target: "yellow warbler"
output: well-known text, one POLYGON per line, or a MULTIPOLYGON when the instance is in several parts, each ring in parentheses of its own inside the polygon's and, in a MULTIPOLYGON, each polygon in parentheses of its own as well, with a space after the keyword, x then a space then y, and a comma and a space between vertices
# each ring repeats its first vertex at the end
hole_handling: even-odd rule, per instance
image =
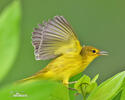
POLYGON ((36 60, 42 60, 53 59, 47 66, 40 71, 34 75, 30 77, 23 80, 23 81, 39 79, 47 79, 62 80, 65 85, 67 85, 70 77, 71 77, 81 72, 97 57, 101 55, 105 55, 108 53, 104 51, 101 51, 91 46, 81 46, 79 41, 76 36, 76 35, 68 21, 62 16, 55 16, 55 17, 47 22, 42 23, 44 24, 39 24, 39 27, 34 29, 34 31, 32 34, 32 43, 34 47, 36 60))

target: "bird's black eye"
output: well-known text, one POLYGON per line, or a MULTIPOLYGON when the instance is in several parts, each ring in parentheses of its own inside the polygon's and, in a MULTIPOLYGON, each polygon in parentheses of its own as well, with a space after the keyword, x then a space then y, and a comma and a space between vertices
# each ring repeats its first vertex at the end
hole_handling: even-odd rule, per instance
POLYGON ((96 53, 96 50, 92 50, 93 53, 96 53))

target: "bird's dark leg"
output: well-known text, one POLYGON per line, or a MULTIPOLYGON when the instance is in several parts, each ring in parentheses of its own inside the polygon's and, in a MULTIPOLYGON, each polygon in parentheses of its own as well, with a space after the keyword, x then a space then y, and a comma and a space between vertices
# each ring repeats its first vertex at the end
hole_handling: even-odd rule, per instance
MULTIPOLYGON (((68 85, 73 84, 78 82, 76 81, 71 81, 73 82, 68 82, 68 85)), ((77 91, 75 88, 67 88, 71 90, 77 91)))
POLYGON ((77 91, 75 88, 67 88, 70 90, 77 91))

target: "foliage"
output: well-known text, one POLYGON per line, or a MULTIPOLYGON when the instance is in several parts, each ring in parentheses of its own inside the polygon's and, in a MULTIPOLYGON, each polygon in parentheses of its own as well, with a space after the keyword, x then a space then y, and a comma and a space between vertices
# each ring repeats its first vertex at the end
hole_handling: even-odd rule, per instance
POLYGON ((14 84, 7 86, 6 87, 6 88, 1 89, 0 93, 0 97, 4 99, 5 100, 69 100, 68 93, 68 89, 63 85, 57 82, 52 81, 48 81, 42 80, 43 81, 38 81, 18 84, 14 84))
POLYGON ((96 75, 94 79, 91 82, 89 77, 85 75, 81 78, 78 81, 74 86, 76 90, 77 89, 80 94, 81 92, 84 98, 84 100, 87 98, 87 99, 88 100, 118 100, 117 98, 121 98, 120 100, 125 100, 125 71, 124 71, 120 73, 119 73, 105 81, 106 82, 101 83, 97 88, 97 84, 96 81, 98 77, 98 75, 96 75), (87 96, 87 94, 89 94, 88 97, 87 96))
POLYGON ((20 5, 19 1, 15 1, 11 4, 6 8, 5 8, 0 16, 0 69, 1 67, 0 72, 0 82, 3 79, 11 67, 16 57, 18 51, 19 43, 19 36, 20 26, 19 28, 20 20, 21 16, 20 5))
POLYGON ((87 100, 111 100, 123 89, 125 76, 125 71, 122 72, 117 74, 111 78, 110 78, 98 86, 89 96, 87 100))
POLYGON ((80 78, 74 86, 75 89, 80 93, 82 93, 83 97, 86 98, 86 96, 92 92, 97 86, 96 80, 97 80, 99 75, 97 75, 91 80, 89 76, 85 75, 84 76, 80 78))
POLYGON ((125 84, 124 82, 124 87, 121 95, 121 99, 119 100, 125 100, 125 84))

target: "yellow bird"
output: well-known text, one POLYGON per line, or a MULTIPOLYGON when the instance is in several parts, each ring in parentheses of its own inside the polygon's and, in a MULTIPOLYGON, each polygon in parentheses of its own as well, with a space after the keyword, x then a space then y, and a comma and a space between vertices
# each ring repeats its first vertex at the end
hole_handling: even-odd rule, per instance
POLYGON ((76 35, 68 21, 62 16, 55 16, 55 17, 47 22, 42 23, 44 24, 39 24, 39 27, 34 29, 34 31, 32 34, 32 43, 34 47, 35 52, 34 53, 37 61, 38 60, 42 60, 53 59, 47 66, 40 71, 34 75, 30 77, 23 80, 23 81, 39 79, 47 79, 62 80, 62 82, 66 85, 68 85, 69 78, 85 70, 86 67, 97 57, 101 55, 105 55, 108 53, 105 51, 99 51, 101 50, 94 48, 96 47, 88 46, 81 46, 79 41, 76 35))

